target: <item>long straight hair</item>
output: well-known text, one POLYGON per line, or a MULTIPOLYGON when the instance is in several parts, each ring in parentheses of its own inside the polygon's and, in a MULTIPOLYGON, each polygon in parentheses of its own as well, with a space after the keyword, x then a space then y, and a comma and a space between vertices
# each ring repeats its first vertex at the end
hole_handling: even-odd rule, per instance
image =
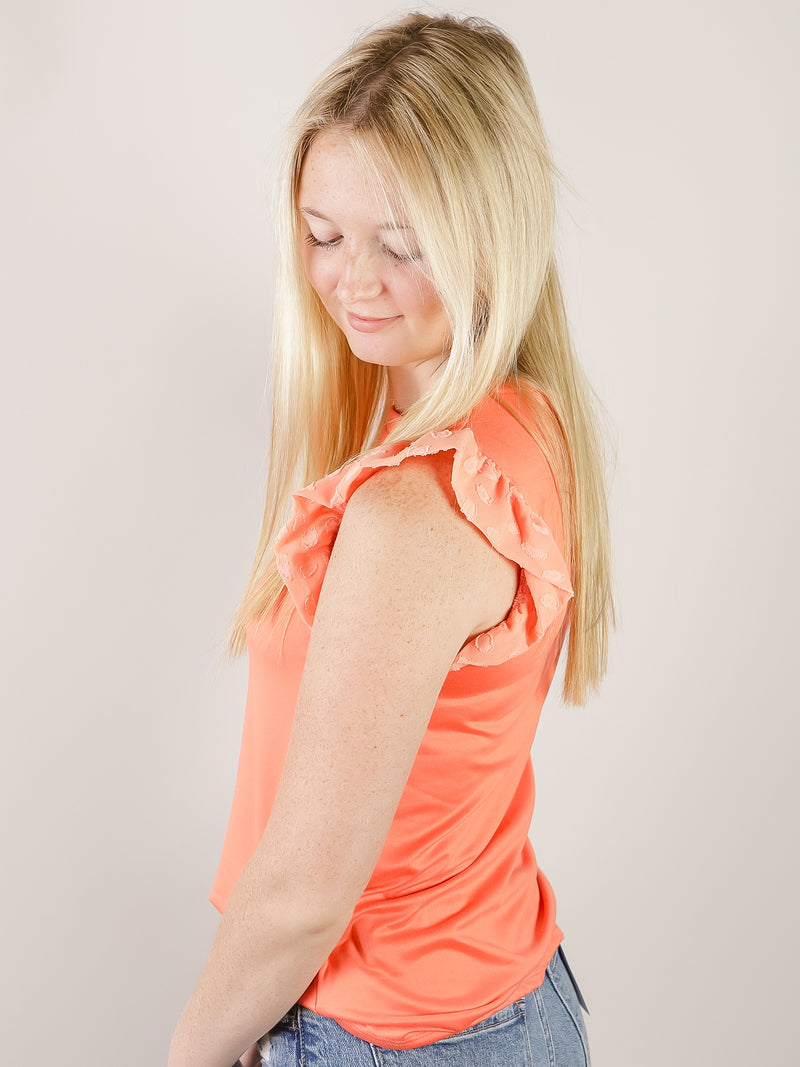
POLYGON ((554 255, 555 189, 557 179, 525 64, 513 43, 498 28, 480 19, 414 14, 364 34, 321 76, 300 108, 290 128, 281 169, 278 204, 278 270, 273 339, 273 407, 265 507, 252 574, 233 623, 229 647, 234 656, 244 650, 247 623, 270 612, 284 592, 271 549, 287 516, 291 492, 328 474, 372 446, 388 405, 386 369, 356 359, 309 283, 303 268, 297 194, 303 163, 312 141, 323 131, 335 130, 348 136, 364 171, 391 211, 401 210, 414 229, 426 266, 449 320, 451 340, 443 365, 431 388, 403 414, 387 441, 409 440, 459 422, 483 399, 511 381, 535 398, 535 419, 527 427, 551 465, 562 503, 566 552, 573 588, 564 694, 567 703, 584 703, 589 689, 597 689, 606 667, 608 634, 613 620, 603 459, 588 385, 573 352, 554 255))

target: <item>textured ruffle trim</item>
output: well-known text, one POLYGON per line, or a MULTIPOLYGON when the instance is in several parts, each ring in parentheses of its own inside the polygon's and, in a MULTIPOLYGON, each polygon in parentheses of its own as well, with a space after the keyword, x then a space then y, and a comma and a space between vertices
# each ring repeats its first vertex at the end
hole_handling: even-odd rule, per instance
POLYGON ((467 520, 479 530, 498 552, 521 567, 517 594, 504 621, 471 639, 460 651, 453 664, 454 671, 468 665, 484 666, 502 664, 539 641, 556 622, 560 624, 573 592, 565 562, 547 524, 526 502, 519 490, 488 457, 482 454, 470 428, 429 432, 411 444, 381 445, 293 495, 293 513, 275 541, 277 567, 300 615, 308 625, 312 624, 326 569, 346 504, 354 491, 379 469, 399 466, 405 459, 453 451, 451 482, 459 508, 467 520))

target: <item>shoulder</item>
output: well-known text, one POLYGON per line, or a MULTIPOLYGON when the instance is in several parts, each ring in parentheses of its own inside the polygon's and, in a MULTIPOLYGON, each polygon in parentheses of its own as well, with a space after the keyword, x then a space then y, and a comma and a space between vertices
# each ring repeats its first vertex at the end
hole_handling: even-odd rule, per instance
POLYGON ((452 456, 443 453, 410 458, 398 466, 378 469, 354 491, 343 514, 339 538, 360 539, 371 554, 391 553, 394 557, 409 556, 417 561, 421 569, 429 568, 438 558, 443 566, 451 566, 455 551, 461 565, 468 565, 470 561, 485 568, 492 551, 491 546, 474 526, 466 522, 457 504, 451 480, 452 456))
POLYGON ((442 611, 455 611, 472 634, 505 620, 513 601, 518 609, 493 636, 491 653, 468 661, 500 663, 526 649, 553 622, 571 593, 561 550, 561 517, 559 497, 548 463, 537 442, 540 426, 529 431, 524 391, 513 389, 508 406, 500 402, 507 397, 487 397, 468 418, 450 428, 431 431, 414 440, 389 439, 294 495, 292 513, 275 542, 276 565, 303 620, 312 626, 325 584, 327 602, 354 597, 353 610, 363 608, 370 596, 373 606, 391 589, 390 613, 399 608, 400 589, 411 591, 405 605, 434 607, 438 618, 442 611))
POLYGON ((368 518, 391 525, 397 523, 405 525, 414 520, 413 525, 417 525, 421 519, 444 522, 452 519, 455 505, 450 478, 452 459, 446 452, 426 456, 410 457, 400 464, 376 469, 369 478, 360 485, 351 496, 345 514, 349 521, 364 521, 368 518))
POLYGON ((517 586, 517 567, 495 550, 480 530, 466 519, 457 503, 451 481, 452 459, 446 452, 409 460, 398 466, 379 469, 352 494, 343 515, 334 551, 358 567, 359 581, 367 580, 366 570, 423 601, 435 595, 442 608, 460 611, 470 622, 465 635, 494 624, 507 612, 517 586))
POLYGON ((468 421, 469 427, 481 451, 488 455, 511 476, 535 471, 539 476, 550 468, 539 442, 550 439, 555 444, 558 433, 557 422, 553 408, 545 394, 531 386, 514 387, 507 384, 494 395, 487 397, 471 414, 468 421))

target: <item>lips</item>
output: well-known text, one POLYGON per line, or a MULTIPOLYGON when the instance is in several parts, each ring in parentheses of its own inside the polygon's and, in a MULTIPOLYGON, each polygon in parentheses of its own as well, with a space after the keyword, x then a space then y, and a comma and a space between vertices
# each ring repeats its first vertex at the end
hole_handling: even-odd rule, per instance
POLYGON ((359 332, 366 333, 378 332, 402 317, 398 315, 396 316, 378 318, 358 316, 353 313, 348 311, 346 315, 348 322, 353 329, 359 332))

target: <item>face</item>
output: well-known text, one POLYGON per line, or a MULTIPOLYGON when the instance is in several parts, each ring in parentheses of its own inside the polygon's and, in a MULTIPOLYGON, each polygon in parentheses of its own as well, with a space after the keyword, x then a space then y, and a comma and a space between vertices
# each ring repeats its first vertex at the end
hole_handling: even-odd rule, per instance
POLYGON ((354 355, 361 360, 386 366, 395 405, 406 406, 419 398, 431 382, 447 351, 450 333, 446 314, 429 278, 414 232, 401 216, 386 217, 386 209, 366 183, 364 173, 345 134, 329 130, 317 136, 308 151, 302 167, 298 196, 303 245, 303 260, 309 280, 332 319, 344 333, 354 355))

